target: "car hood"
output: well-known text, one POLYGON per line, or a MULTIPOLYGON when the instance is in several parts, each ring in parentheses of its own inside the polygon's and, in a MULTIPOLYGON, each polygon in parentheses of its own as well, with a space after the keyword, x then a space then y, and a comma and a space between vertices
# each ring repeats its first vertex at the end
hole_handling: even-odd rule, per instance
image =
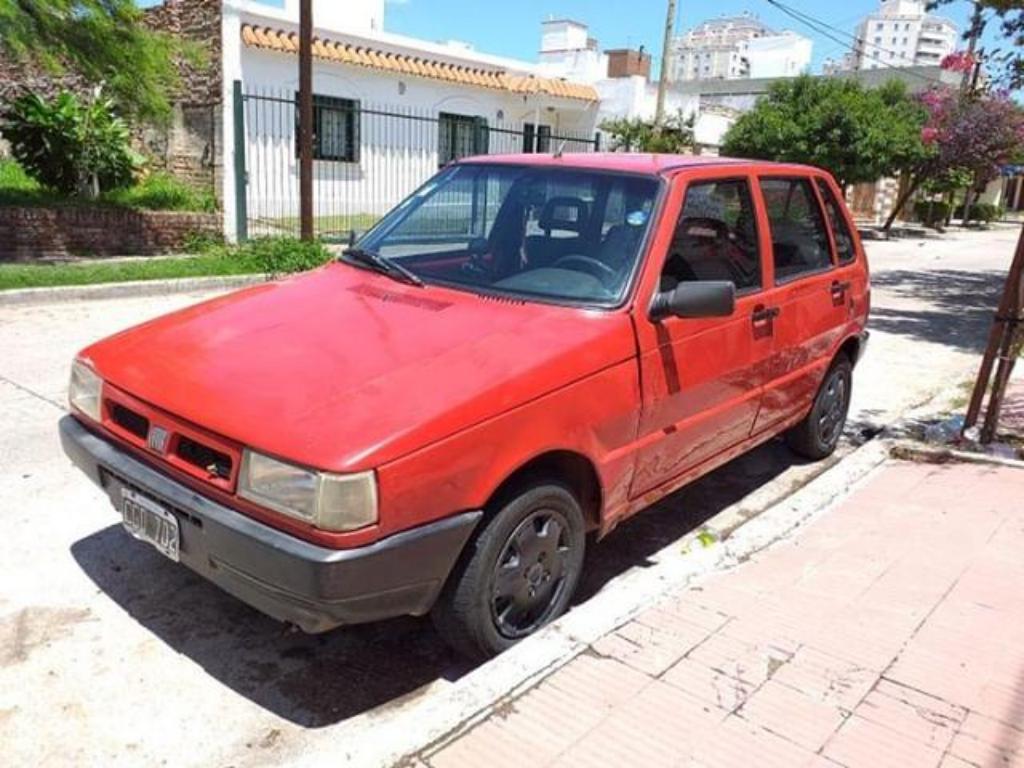
POLYGON ((489 297, 435 286, 414 287, 338 262, 298 277, 257 286, 170 314, 105 339, 82 351, 104 379, 149 404, 261 451, 312 467, 336 471, 352 471, 378 466, 628 358, 636 351, 628 315, 489 297))

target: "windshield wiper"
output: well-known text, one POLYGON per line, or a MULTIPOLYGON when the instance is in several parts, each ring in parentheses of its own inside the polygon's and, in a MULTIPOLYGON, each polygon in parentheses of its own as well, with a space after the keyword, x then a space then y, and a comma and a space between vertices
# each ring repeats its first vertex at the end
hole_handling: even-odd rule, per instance
POLYGON ((397 262, 387 258, 374 251, 356 247, 350 247, 341 254, 352 259, 394 279, 420 287, 424 286, 424 281, 411 271, 397 262))

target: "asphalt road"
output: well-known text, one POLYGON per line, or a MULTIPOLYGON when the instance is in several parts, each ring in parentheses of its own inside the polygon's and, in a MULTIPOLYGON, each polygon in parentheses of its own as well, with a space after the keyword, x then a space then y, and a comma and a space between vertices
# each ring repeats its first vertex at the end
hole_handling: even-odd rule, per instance
MULTIPOLYGON (((247 765, 285 758, 293 742, 332 738, 333 728, 345 722, 347 734, 368 733, 384 719, 401 718, 408 705, 455 684, 469 670, 437 640, 427 620, 399 620, 309 637, 268 620, 124 534, 106 498, 71 467, 60 451, 55 424, 63 412, 69 361, 79 348, 116 330, 207 297, 206 294, 6 307, 0 297, 0 605, 0 757, 4 765, 247 765)), ((992 232, 950 235, 947 239, 867 244, 873 269, 874 305, 870 351, 856 373, 851 442, 944 388, 972 377, 1017 235, 1012 228, 992 232)), ((588 599, 626 570, 646 567, 659 550, 726 509, 738 524, 823 468, 800 463, 777 442, 729 464, 624 525, 591 551, 580 599, 588 599)))

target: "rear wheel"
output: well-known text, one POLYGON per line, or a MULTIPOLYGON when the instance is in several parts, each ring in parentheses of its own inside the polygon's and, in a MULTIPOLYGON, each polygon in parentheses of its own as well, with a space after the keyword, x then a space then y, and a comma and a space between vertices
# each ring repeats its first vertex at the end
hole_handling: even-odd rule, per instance
POLYGON ((810 412, 806 418, 786 434, 786 442, 795 453, 813 460, 819 460, 830 456, 835 450, 844 428, 850 402, 852 379, 852 364, 845 354, 837 358, 829 370, 817 394, 810 412))
POLYGON ((553 481, 536 481, 522 486, 502 505, 470 544, 445 587, 432 613, 435 626, 446 641, 466 656, 477 659, 493 656, 533 633, 564 612, 575 590, 582 567, 585 543, 585 525, 579 502, 565 486, 553 481))

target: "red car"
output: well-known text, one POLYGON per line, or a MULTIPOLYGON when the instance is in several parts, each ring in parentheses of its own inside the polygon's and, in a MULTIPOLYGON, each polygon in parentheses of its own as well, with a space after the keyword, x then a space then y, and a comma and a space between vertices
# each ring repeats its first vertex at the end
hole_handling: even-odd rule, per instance
POLYGON ((834 451, 845 423, 854 365, 864 350, 870 291, 865 255, 838 186, 817 168, 706 157, 591 154, 476 158, 447 167, 385 217, 335 262, 311 272, 217 298, 127 330, 82 350, 71 369, 70 415, 61 421, 61 439, 69 457, 108 493, 129 531, 263 612, 312 632, 404 614, 432 614, 444 638, 467 654, 482 657, 501 651, 566 611, 580 575, 587 536, 602 537, 624 519, 740 454, 780 434, 800 455, 820 459, 834 451))

